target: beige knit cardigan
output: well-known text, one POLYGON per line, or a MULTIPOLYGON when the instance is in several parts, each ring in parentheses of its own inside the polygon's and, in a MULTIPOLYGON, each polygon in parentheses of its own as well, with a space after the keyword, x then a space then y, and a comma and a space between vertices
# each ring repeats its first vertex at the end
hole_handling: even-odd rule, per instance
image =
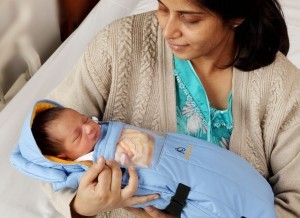
MULTIPOLYGON (((97 115, 106 120, 116 120, 154 130, 176 132, 175 94, 175 83, 173 75, 173 60, 171 51, 163 38, 154 11, 122 19, 113 23, 101 32, 97 36, 89 45, 80 59, 63 82, 48 97, 57 101, 68 107, 72 107, 88 115, 97 115)), ((266 67, 249 72, 243 72, 234 68, 233 77, 233 112, 234 126, 229 149, 248 160, 270 183, 275 195, 275 205, 278 217, 291 218, 300 218, 300 87, 300 71, 279 52, 274 63, 266 67)), ((59 212, 67 217, 71 217, 69 205, 75 193, 68 190, 53 193, 49 185, 43 184, 44 187, 52 202, 59 212)), ((99 215, 99 217, 134 217, 124 210, 120 209, 99 215)))

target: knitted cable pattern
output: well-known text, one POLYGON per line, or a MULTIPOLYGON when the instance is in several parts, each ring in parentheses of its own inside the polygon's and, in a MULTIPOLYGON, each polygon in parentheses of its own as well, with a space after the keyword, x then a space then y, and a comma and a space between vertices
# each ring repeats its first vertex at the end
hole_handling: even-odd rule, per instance
POLYGON ((107 99, 109 95, 110 90, 111 78, 111 55, 108 53, 108 49, 98 49, 101 48, 105 48, 108 46, 107 43, 109 39, 110 35, 109 28, 105 28, 89 45, 85 53, 85 60, 87 64, 88 72, 91 76, 95 85, 104 99, 107 99), (105 74, 100 74, 101 71, 108 72, 110 72, 105 74))
POLYGON ((123 20, 122 25, 114 26, 114 28, 118 28, 120 29, 115 29, 117 33, 115 36, 112 35, 111 37, 117 37, 117 47, 113 50, 117 52, 113 55, 117 56, 117 61, 116 66, 113 66, 118 73, 114 77, 112 82, 117 88, 112 91, 116 92, 110 95, 115 96, 112 106, 113 108, 111 116, 112 116, 114 120, 117 120, 125 122, 126 120, 126 112, 125 108, 128 108, 128 101, 129 103, 128 97, 129 93, 128 92, 130 84, 129 78, 131 77, 132 71, 132 29, 134 17, 129 17, 123 20))
POLYGON ((152 85, 154 74, 156 52, 157 28, 157 22, 154 22, 154 16, 151 14, 146 14, 143 18, 142 22, 144 22, 143 34, 142 49, 141 65, 140 74, 139 76, 140 80, 137 90, 138 94, 134 105, 132 117, 132 122, 134 125, 141 126, 141 124, 145 115, 147 105, 149 101, 152 85))

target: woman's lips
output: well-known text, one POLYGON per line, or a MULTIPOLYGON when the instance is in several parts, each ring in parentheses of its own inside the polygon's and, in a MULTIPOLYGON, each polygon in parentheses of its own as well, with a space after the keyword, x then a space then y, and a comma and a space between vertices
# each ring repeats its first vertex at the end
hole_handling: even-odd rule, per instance
POLYGON ((184 49, 187 45, 180 45, 169 42, 169 45, 172 50, 179 51, 184 49))

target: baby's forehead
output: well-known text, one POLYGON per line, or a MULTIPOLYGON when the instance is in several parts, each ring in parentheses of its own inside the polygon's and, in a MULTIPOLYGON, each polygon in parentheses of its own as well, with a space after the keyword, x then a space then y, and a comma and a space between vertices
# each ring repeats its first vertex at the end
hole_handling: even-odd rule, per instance
POLYGON ((73 113, 70 109, 66 108, 63 109, 63 110, 58 113, 57 114, 52 120, 51 119, 49 123, 48 123, 49 125, 47 126, 52 127, 57 126, 58 124, 66 122, 67 119, 68 121, 68 116, 73 113))
POLYGON ((83 115, 81 114, 75 110, 70 108, 64 108, 64 111, 63 109, 59 115, 59 118, 68 117, 68 116, 79 117, 83 115))
POLYGON ((82 120, 83 120, 84 115, 80 113, 73 109, 69 108, 65 108, 53 121, 54 122, 52 123, 57 125, 62 123, 69 124, 66 126, 69 126, 76 123, 81 121, 82 120))
POLYGON ((58 136, 61 136, 66 137, 71 136, 78 122, 77 119, 82 115, 72 109, 66 108, 58 114, 59 115, 49 123, 48 128, 49 133, 50 137, 57 139, 58 136))

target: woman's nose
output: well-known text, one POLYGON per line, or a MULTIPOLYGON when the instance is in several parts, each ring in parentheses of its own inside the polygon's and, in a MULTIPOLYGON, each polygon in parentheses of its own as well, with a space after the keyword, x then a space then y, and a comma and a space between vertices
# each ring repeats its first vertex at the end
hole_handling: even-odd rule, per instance
POLYGON ((180 37, 181 34, 179 29, 178 26, 179 24, 176 18, 177 17, 172 17, 170 16, 167 20, 164 27, 163 28, 163 34, 164 38, 168 40, 173 39, 180 37))

